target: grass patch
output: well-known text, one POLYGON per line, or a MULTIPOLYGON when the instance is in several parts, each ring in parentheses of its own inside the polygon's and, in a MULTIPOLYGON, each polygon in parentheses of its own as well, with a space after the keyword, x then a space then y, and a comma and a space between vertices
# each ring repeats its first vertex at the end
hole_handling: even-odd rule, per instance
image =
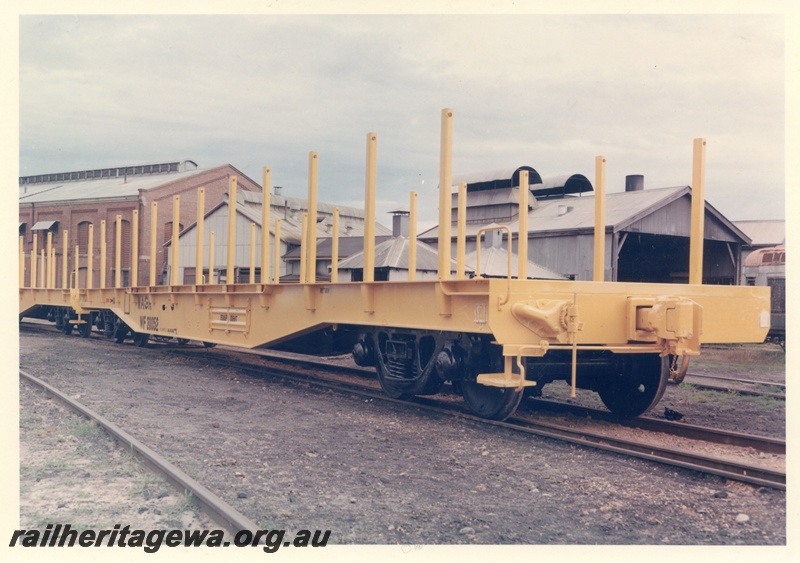
POLYGON ((744 395, 740 397, 740 401, 753 404, 760 409, 766 410, 785 409, 785 400, 779 399, 774 397, 761 395, 762 396, 744 395))
POLYGON ((80 417, 69 417, 65 423, 68 432, 76 437, 86 439, 97 439, 105 436, 104 430, 96 422, 80 417))
POLYGON ((186 511, 193 511, 196 507, 195 499, 192 493, 186 492, 178 502, 169 510, 168 515, 170 517, 179 519, 186 511))
POLYGON ((731 344, 729 345, 716 345, 712 347, 702 347, 700 356, 690 358, 689 371, 701 369, 715 370, 722 369, 735 369, 756 373, 767 370, 785 370, 785 351, 775 344, 731 344))
POLYGON ((716 405, 728 405, 743 398, 740 394, 735 391, 727 390, 718 391, 701 388, 691 383, 683 383, 680 390, 684 391, 686 400, 699 403, 712 403, 716 405))
POLYGON ((678 393, 682 399, 686 401, 723 407, 730 407, 750 405, 758 411, 771 412, 777 410, 784 410, 786 406, 785 400, 769 396, 743 394, 733 390, 712 390, 699 387, 691 383, 683 382, 679 388, 672 391, 674 398, 678 393))
POLYGON ((154 475, 148 472, 144 472, 134 481, 133 490, 135 494, 140 495, 146 500, 163 497, 165 492, 170 495, 170 490, 167 483, 160 476, 154 475))

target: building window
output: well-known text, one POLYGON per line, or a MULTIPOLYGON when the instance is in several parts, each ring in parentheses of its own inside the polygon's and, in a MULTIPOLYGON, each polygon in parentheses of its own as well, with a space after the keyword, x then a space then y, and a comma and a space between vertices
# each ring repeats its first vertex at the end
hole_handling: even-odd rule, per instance
POLYGON ((78 288, 84 288, 88 287, 88 269, 85 267, 79 267, 79 271, 78 288))
MULTIPOLYGON (((237 283, 245 284, 250 283, 250 278, 249 276, 250 272, 250 268, 239 268, 237 271, 237 283)), ((261 274, 260 272, 260 268, 255 268, 255 283, 260 283, 261 274)))
MULTIPOLYGON (((173 221, 165 222, 164 229, 164 243, 170 242, 172 239, 173 221)), ((178 230, 179 233, 183 231, 183 225, 179 223, 178 230)))
MULTIPOLYGON (((131 268, 132 252, 132 238, 131 223, 128 221, 123 219, 121 222, 121 252, 120 259, 122 268, 131 268)), ((116 257, 114 253, 116 250, 116 228, 117 223, 114 220, 112 231, 111 252, 109 253, 114 261, 112 264, 116 264, 116 257)))
MULTIPOLYGON (((184 278, 183 283, 186 285, 196 285, 202 282, 196 279, 196 267, 185 267, 184 270, 184 278)), ((202 283, 210 284, 209 277, 209 272, 207 268, 203 270, 204 281, 202 283)))
POLYGON ((749 286, 755 286, 756 284, 756 278, 754 277, 746 277, 746 285, 749 286))
POLYGON ((83 221, 78 224, 78 230, 77 237, 79 249, 79 253, 83 255, 88 255, 89 251, 88 245, 89 243, 89 228, 91 223, 88 221, 83 221))
MULTIPOLYGON (((130 269, 124 268, 120 270, 120 287, 131 287, 130 278, 130 269)), ((107 284, 110 287, 115 287, 116 279, 116 272, 115 268, 111 268, 111 277, 107 284)))

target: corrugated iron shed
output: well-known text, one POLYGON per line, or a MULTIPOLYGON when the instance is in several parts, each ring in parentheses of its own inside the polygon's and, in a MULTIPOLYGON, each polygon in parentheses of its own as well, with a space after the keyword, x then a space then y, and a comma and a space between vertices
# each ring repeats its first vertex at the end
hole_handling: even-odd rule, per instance
POLYGON ((751 246, 756 247, 773 246, 785 243, 785 220, 746 220, 742 221, 734 221, 734 224, 746 234, 751 240, 751 246))
MULTIPOLYGON (((339 237, 339 244, 338 253, 340 261, 357 253, 363 253, 363 243, 364 239, 363 236, 339 237)), ((332 237, 317 239, 317 260, 332 259, 332 237)), ((284 255, 284 261, 300 261, 302 252, 300 247, 295 247, 284 255)), ((391 238, 388 236, 375 236, 376 246, 391 238)))
MULTIPOLYGON (((402 270, 408 270, 408 255, 409 241, 406 237, 400 236, 383 241, 375 247, 375 268, 386 268, 402 270)), ((436 249, 422 242, 417 241, 417 258, 416 271, 438 271, 438 255, 436 249)), ((363 250, 339 262, 339 270, 363 269, 363 250)), ((452 260, 452 271, 456 270, 456 263, 452 260)))
MULTIPOLYGON (((509 255, 507 249, 492 246, 481 248, 480 256, 480 270, 477 274, 489 277, 507 277, 508 273, 509 255)), ((568 278, 556 272, 529 260, 527 279, 539 279, 562 280, 568 278)), ((476 273, 477 269, 477 251, 473 250, 465 255, 465 262, 469 269, 476 273)), ((518 278, 518 255, 511 253, 511 277, 518 278)))
MULTIPOLYGON (((528 225, 529 235, 542 236, 572 232, 591 232, 594 227, 594 213, 595 201, 593 195, 540 201, 529 213, 528 225)), ((686 196, 690 196, 692 190, 688 185, 631 192, 621 192, 608 194, 606 198, 606 229, 615 232, 623 231, 637 223, 646 219, 660 209, 686 196)), ((660 234, 675 235, 683 235, 688 233, 688 217, 676 216, 658 218, 658 225, 652 225, 660 234)), ((706 211, 721 224, 720 232, 725 229, 729 230, 728 238, 734 237, 747 242, 751 239, 706 201, 706 211)), ((473 223, 466 226, 467 237, 473 237, 487 223, 473 223)), ((419 235, 421 239, 432 240, 438 239, 438 225, 419 235)), ((518 232, 518 220, 506 223, 514 234, 518 232)), ((707 238, 711 236, 711 232, 706 232, 707 238)), ((690 198, 685 197, 687 205, 690 198)))
MULTIPOLYGON (((302 213, 307 210, 308 204, 306 200, 270 194, 270 232, 274 233, 276 221, 281 220, 281 240, 292 245, 300 245, 302 235, 302 213)), ((332 217, 334 207, 339 207, 340 213, 339 235, 343 238, 350 236, 363 236, 364 218, 364 211, 356 208, 318 202, 318 221, 316 225, 317 239, 332 237, 332 217)), ((261 228, 263 194, 259 192, 237 191, 237 214, 261 228)), ((228 202, 227 197, 206 213, 205 218, 219 213, 223 207, 227 208, 228 202)), ((391 230, 380 223, 375 223, 376 236, 391 236, 391 230)), ((186 227, 181 233, 181 238, 195 228, 196 222, 186 227)))

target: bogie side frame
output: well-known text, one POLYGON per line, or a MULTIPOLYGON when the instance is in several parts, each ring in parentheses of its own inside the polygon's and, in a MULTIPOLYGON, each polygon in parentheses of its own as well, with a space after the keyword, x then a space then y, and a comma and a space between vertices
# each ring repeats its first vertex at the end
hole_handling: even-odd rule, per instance
MULTIPOLYGON (((769 328, 769 288, 701 285, 704 164, 705 140, 694 140, 690 284, 604 283, 602 268, 595 268, 595 281, 528 280, 525 271, 527 253, 520 255, 519 279, 466 278, 463 253, 465 222, 459 213, 456 276, 452 278, 448 243, 441 245, 438 280, 414 281, 415 256, 409 256, 409 281, 374 282, 374 229, 365 228, 364 282, 339 282, 334 250, 331 282, 316 282, 316 152, 309 155, 309 211, 303 218, 301 283, 280 283, 277 278, 243 284, 213 284, 201 278, 196 285, 178 285, 175 256, 168 285, 156 286, 152 267, 149 286, 122 288, 118 276, 109 288, 101 272, 101 288, 77 287, 79 260, 75 260, 75 275, 68 275, 64 264, 63 287, 55 288, 54 255, 49 238, 37 275, 36 260, 27 260, 20 240, 20 316, 39 306, 50 306, 63 315, 56 320, 70 331, 74 324, 85 337, 96 319, 104 321, 104 332, 122 342, 128 331, 137 345, 145 345, 149 336, 178 338, 250 348, 275 344, 321 328, 348 328, 358 334, 353 354, 358 364, 374 366, 384 391, 395 397, 435 393, 446 380, 460 390, 471 410, 488 418, 505 418, 514 412, 525 390, 562 378, 573 386, 596 390, 610 409, 624 416, 637 416, 659 401, 668 378, 682 379, 673 360, 699 354, 701 343, 763 342, 769 328), (32 281, 24 288, 26 265, 32 281)), ((440 240, 450 241, 450 212, 452 109, 442 111, 440 195, 440 240)), ((367 166, 365 196, 365 223, 374 226, 377 134, 367 134, 367 166)), ((603 264, 605 158, 597 157, 595 261, 603 264)), ((263 228, 261 272, 270 272, 269 229, 263 228)), ((264 168, 264 225, 269 225, 270 168, 264 168)), ((416 238, 416 193, 411 193, 411 248, 416 238)), ((228 272, 233 272, 234 229, 228 228, 228 272)), ((198 240, 202 242, 202 192, 198 193, 198 240)), ((334 210, 333 249, 338 248, 338 210, 334 210)), ((202 243, 196 254, 196 272, 203 272, 202 243)), ((527 173, 521 172, 520 193, 529 191, 527 173)), ((101 268, 105 269, 105 237, 100 236, 101 268)), ((236 178, 231 178, 229 201, 236 202, 236 178)), ((527 216, 527 198, 520 197, 520 217, 527 216)), ((526 223, 521 222, 519 240, 527 240, 526 223)), ((138 244, 134 237, 132 264, 137 264, 138 244)), ((235 221, 235 204, 229 206, 229 225, 235 221)), ((275 273, 280 271, 277 251, 272 258, 275 273)), ((465 190, 461 186, 459 208, 464 204, 465 190)), ((173 249, 177 249, 177 233, 173 233, 173 249)), ((35 234, 32 255, 37 257, 35 234)))

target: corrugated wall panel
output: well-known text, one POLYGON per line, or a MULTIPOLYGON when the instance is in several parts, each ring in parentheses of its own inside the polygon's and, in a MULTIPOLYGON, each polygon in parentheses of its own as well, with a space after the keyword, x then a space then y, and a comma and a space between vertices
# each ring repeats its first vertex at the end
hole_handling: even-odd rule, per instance
MULTIPOLYGON (((683 197, 633 223, 624 229, 624 231, 673 236, 689 237, 691 229, 691 200, 687 197, 683 197)), ((706 212, 704 227, 704 235, 706 239, 730 242, 738 242, 728 229, 710 214, 706 212)))

